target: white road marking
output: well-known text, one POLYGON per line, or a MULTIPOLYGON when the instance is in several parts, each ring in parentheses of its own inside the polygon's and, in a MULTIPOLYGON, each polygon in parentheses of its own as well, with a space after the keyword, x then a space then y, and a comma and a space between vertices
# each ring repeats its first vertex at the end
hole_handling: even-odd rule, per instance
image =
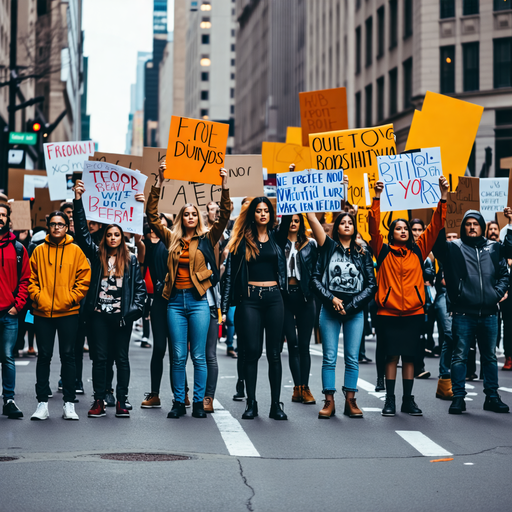
POLYGON ((467 383, 466 382, 465 387, 469 389, 473 389, 476 387, 470 384, 467 383))
POLYGON ((464 401, 473 401, 473 399, 466 396, 464 399, 466 400, 464 401))
POLYGON ((357 386, 368 392, 374 392, 375 386, 374 384, 369 383, 369 382, 359 378, 357 382, 357 386))
POLYGON ((435 456, 451 456, 453 454, 444 449, 421 432, 417 431, 395 431, 400 436, 419 452, 423 455, 428 457, 435 456))
POLYGON ((225 444, 231 456, 260 457, 260 455, 238 421, 226 410, 223 407, 217 399, 214 399, 214 405, 215 413, 212 414, 218 428, 225 444))
POLYGON ((512 388, 503 387, 499 387, 501 388, 497 388, 501 391, 503 391, 507 392, 512 393, 512 388))
POLYGON ((237 377, 235 376, 220 376, 220 379, 234 379, 237 377))
POLYGON ((479 393, 473 392, 467 392, 467 396, 477 396, 478 394, 479 393))
POLYGON ((381 412, 382 410, 383 409, 371 407, 362 407, 362 410, 365 412, 381 412))
POLYGON ((15 361, 15 366, 25 366, 29 365, 30 361, 15 361))
POLYGON ((468 463, 464 463, 464 465, 466 465, 471 466, 475 464, 470 462, 468 463))

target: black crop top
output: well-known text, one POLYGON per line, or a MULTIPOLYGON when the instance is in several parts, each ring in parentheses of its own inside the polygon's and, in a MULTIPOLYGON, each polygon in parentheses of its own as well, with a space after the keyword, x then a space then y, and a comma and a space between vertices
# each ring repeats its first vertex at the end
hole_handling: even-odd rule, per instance
POLYGON ((257 243, 260 248, 260 253, 256 258, 248 263, 249 281, 256 282, 262 282, 277 281, 278 271, 277 273, 278 256, 274 251, 270 242, 268 241, 264 243, 258 242, 257 243))

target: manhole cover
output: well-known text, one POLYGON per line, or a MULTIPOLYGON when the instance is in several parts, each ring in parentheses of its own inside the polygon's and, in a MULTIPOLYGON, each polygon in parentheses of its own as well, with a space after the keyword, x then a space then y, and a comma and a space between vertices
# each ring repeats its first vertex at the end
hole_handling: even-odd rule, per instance
POLYGON ((121 461, 142 461, 146 462, 163 461, 175 461, 190 460, 191 457, 181 455, 173 454, 145 453, 111 453, 109 454, 101 454, 101 459, 121 461))
POLYGON ((18 457, 0 456, 0 462, 6 462, 11 461, 18 460, 18 457))

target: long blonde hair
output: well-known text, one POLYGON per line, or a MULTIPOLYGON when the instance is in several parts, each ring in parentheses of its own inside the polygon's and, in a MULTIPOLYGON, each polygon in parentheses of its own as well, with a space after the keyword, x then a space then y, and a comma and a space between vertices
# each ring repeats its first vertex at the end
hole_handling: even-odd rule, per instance
POLYGON ((185 235, 185 231, 183 227, 183 220, 184 212, 186 208, 192 207, 196 210, 198 218, 198 223, 196 227, 195 234, 197 236, 203 236, 208 230, 204 223, 203 216, 196 205, 189 203, 183 206, 173 222, 171 230, 171 239, 169 247, 169 252, 172 253, 176 251, 181 245, 181 241, 185 235))

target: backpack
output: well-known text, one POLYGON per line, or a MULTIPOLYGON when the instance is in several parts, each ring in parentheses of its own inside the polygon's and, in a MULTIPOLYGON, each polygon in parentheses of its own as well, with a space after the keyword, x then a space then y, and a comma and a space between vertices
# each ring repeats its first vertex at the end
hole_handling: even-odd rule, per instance
MULTIPOLYGON (((22 276, 22 271, 24 251, 24 246, 17 240, 12 240, 16 253, 17 265, 17 280, 19 284, 19 281, 21 274, 22 276)), ((19 285, 18 283, 15 290, 13 295, 16 297, 18 293, 19 289, 19 285)))

